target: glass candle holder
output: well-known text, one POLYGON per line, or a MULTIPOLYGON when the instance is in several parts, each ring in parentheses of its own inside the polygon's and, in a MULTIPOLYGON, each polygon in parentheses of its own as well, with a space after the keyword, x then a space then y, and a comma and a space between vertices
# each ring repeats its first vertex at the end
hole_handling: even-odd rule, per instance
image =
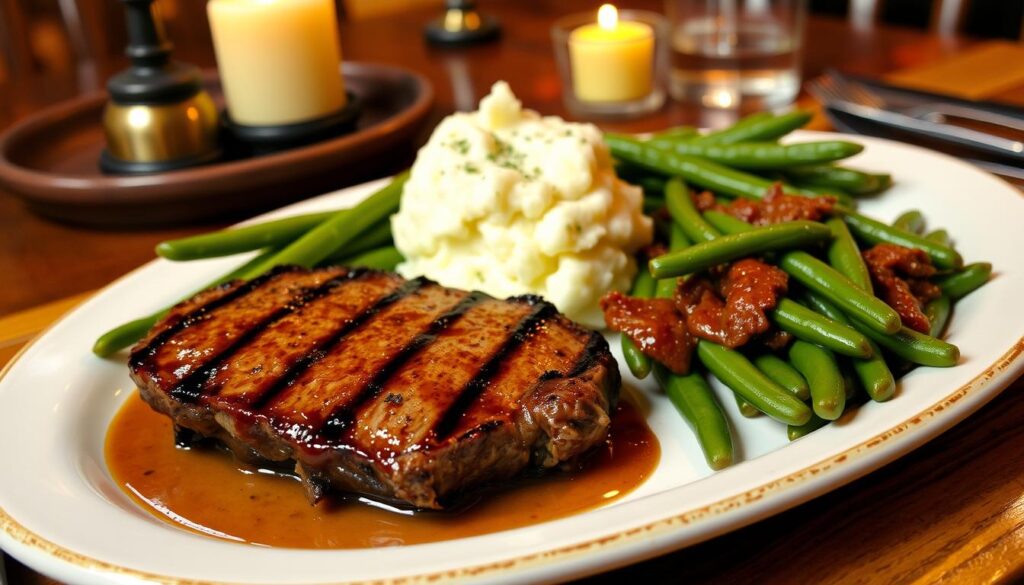
POLYGON ((574 115, 622 117, 641 115, 658 109, 664 104, 668 65, 668 21, 657 13, 635 10, 616 11, 611 5, 603 5, 599 11, 574 14, 558 20, 552 28, 552 39, 562 85, 563 101, 574 115))

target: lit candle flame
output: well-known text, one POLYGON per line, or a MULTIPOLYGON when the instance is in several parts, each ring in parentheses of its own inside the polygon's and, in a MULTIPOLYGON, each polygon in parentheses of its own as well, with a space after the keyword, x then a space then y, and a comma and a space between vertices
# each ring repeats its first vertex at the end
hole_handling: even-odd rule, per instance
POLYGON ((612 4, 603 4, 598 11, 598 24, 602 29, 611 30, 616 28, 618 21, 618 15, 617 10, 612 4))

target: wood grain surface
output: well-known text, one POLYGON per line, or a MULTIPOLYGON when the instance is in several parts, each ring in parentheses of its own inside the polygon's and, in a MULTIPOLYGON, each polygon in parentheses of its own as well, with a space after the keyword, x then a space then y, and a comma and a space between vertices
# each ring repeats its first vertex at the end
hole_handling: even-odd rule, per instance
MULTIPOLYGON (((595 583, 647 582, 664 583, 1024 583, 1024 383, 1020 379, 979 412, 911 454, 855 482, 787 512, 697 546, 586 580, 595 583)), ((343 49, 347 58, 401 65, 427 75, 434 84, 438 99, 431 119, 435 121, 453 110, 471 108, 496 79, 507 79, 526 105, 547 113, 564 115, 548 34, 551 21, 560 15, 596 7, 597 2, 548 0, 525 2, 480 2, 484 10, 501 18, 505 33, 499 43, 453 51, 430 48, 421 41, 422 25, 435 15, 431 10, 412 10, 392 17, 342 24, 343 49)), ((211 225, 159 231, 97 231, 49 222, 31 215, 17 201, 0 193, 0 317, 0 359, 6 362, 20 344, 83 297, 67 298, 99 287, 153 257, 152 247, 161 240, 209 229, 211 225), (59 299, 59 303, 28 313, 20 311, 59 299)), ((884 27, 856 31, 843 20, 813 17, 808 24, 805 57, 805 79, 829 67, 878 77, 903 69, 927 65, 968 51, 976 42, 968 38, 938 39, 918 31, 884 27)), ((710 112, 671 102, 660 112, 638 120, 602 125, 610 129, 634 131, 652 130, 675 124, 723 125, 735 118, 737 112, 710 112)), ((67 81, 33 93, 38 84, 26 84, 0 102, 17 106, 0 113, 0 125, 69 95, 53 88, 75 87, 67 81)), ((8 558, 8 583, 53 583, 8 558)), ((183 52, 199 65, 213 65, 207 40, 201 38, 183 52)), ((1024 87, 1010 87, 986 98, 1024 105, 1024 87)), ((622 2, 623 6, 662 10, 660 1, 622 2)))

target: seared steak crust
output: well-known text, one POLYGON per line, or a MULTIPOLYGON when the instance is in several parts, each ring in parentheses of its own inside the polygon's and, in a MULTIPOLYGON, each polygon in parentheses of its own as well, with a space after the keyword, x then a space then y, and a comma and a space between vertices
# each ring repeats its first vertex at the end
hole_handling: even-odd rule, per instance
POLYGON ((424 278, 407 281, 391 273, 338 267, 310 270, 285 266, 250 282, 234 282, 203 292, 175 307, 132 351, 129 363, 132 378, 151 407, 171 417, 179 428, 225 442, 239 458, 255 463, 293 462, 313 501, 329 488, 400 501, 422 508, 441 508, 447 498, 470 487, 511 477, 529 466, 552 467, 577 458, 604 439, 621 379, 603 336, 576 326, 539 297, 523 296, 500 301, 481 293, 444 288, 424 278))

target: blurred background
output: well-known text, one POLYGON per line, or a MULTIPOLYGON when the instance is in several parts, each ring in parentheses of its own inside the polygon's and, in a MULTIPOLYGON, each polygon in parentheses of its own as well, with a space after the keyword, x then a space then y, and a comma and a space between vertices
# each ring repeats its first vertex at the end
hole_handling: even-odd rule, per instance
MULTIPOLYGON (((114 0, 0 0, 0 128, 42 105, 101 88, 106 79, 127 64, 122 52, 126 42, 123 6, 114 0)), ((959 36, 1021 40, 1024 17, 1024 0, 809 0, 811 13, 835 19, 848 19, 855 27, 894 26, 929 31, 939 38, 959 36)), ((212 46, 204 2, 192 0, 157 0, 155 4, 163 20, 167 35, 175 44, 175 58, 204 67, 212 67, 212 46)), ((350 22, 383 17, 411 9, 443 4, 441 0, 337 0, 340 19, 350 22)), ((558 0, 518 0, 520 10, 532 6, 549 13, 558 11, 558 0)), ((619 5, 628 8, 631 3, 627 1, 619 5)))

